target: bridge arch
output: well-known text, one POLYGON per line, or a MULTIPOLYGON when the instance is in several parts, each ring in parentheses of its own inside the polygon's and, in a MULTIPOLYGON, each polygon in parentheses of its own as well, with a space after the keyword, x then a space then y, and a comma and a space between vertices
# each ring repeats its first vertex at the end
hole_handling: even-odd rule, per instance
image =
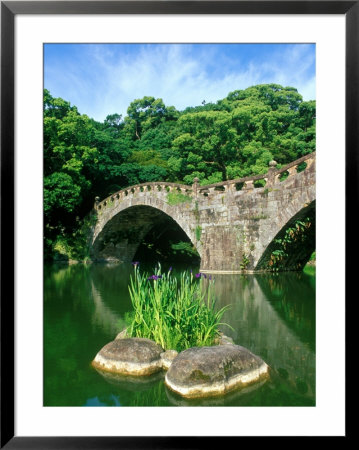
POLYGON ((303 207, 286 222, 269 244, 263 253, 256 266, 258 270, 274 269, 285 270, 301 270, 308 261, 315 248, 315 199, 310 204, 303 207))
POLYGON ((128 262, 132 261, 145 237, 155 228, 162 234, 176 231, 178 240, 189 241, 199 254, 200 248, 196 243, 194 230, 189 225, 189 221, 184 219, 185 215, 181 213, 162 198, 161 191, 157 191, 160 195, 150 195, 128 196, 128 198, 116 198, 98 210, 98 220, 92 238, 92 256, 95 261, 119 261, 128 262))

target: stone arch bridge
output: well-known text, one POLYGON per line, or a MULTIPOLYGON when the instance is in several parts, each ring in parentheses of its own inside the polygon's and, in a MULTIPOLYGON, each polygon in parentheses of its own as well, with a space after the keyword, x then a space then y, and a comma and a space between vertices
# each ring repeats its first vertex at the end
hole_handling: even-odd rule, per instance
MULTIPOLYGON (((256 271, 266 268, 266 260, 275 239, 292 223, 298 219, 309 216, 315 221, 315 200, 316 196, 315 169, 316 153, 311 153, 279 169, 273 160, 266 174, 227 181, 200 187, 196 178, 192 186, 163 182, 155 182, 139 184, 122 190, 101 201, 97 198, 94 207, 97 217, 91 240, 91 252, 93 260, 102 261, 132 261, 141 242, 154 226, 174 221, 187 236, 197 250, 201 259, 201 271, 237 272, 244 269, 256 271)), ((312 237, 312 248, 303 249, 292 258, 296 267, 303 266, 308 260, 316 245, 312 237)))

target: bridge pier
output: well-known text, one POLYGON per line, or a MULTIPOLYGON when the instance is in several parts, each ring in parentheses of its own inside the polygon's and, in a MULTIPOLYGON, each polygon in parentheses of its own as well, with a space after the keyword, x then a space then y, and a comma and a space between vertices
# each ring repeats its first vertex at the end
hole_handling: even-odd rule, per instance
POLYGON ((208 226, 203 228, 202 242, 203 248, 201 262, 201 271, 219 271, 223 272, 228 271, 237 271, 241 269, 240 264, 241 264, 246 250, 244 246, 245 242, 244 236, 240 229, 236 228, 234 229, 227 225, 219 225, 215 226, 208 226))

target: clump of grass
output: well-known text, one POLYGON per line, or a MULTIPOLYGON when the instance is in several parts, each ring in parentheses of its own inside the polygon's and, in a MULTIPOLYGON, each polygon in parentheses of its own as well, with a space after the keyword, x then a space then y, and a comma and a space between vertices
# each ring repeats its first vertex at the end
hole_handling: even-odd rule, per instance
POLYGON ((167 200, 168 204, 173 205, 171 206, 177 205, 181 203, 191 202, 192 200, 192 198, 188 195, 176 191, 172 191, 167 194, 167 200))
POLYGON ((129 336, 136 337, 149 338, 162 346, 165 350, 172 349, 179 351, 192 347, 213 345, 219 333, 219 325, 223 325, 221 319, 228 306, 216 311, 213 287, 214 280, 201 273, 193 275, 192 272, 182 272, 178 278, 172 275, 172 269, 163 274, 159 265, 153 276, 141 274, 138 264, 134 264, 134 273, 130 281, 129 290, 132 303, 134 309, 128 329, 129 336))

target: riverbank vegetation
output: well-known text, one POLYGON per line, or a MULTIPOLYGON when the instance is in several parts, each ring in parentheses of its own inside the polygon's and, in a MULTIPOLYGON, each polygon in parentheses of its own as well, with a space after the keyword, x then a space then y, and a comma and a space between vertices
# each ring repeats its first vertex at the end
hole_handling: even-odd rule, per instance
POLYGON ((184 271, 180 273, 179 277, 173 276, 171 267, 167 272, 161 272, 161 265, 156 269, 154 274, 150 276, 145 273, 141 273, 137 262, 134 262, 134 273, 130 280, 129 290, 133 308, 133 312, 127 315, 128 326, 127 331, 128 337, 138 337, 151 339, 160 345, 166 350, 171 349, 181 351, 191 347, 210 346, 214 344, 216 337, 219 337, 219 327, 223 315, 229 306, 223 307, 217 311, 215 307, 215 299, 213 286, 214 280, 201 273, 193 274, 192 272, 184 271))
POLYGON ((312 251, 315 240, 315 215, 312 210, 311 217, 302 218, 301 220, 297 219, 291 224, 276 238, 272 244, 274 248, 271 252, 270 257, 267 263, 267 268, 272 271, 295 270, 301 270, 308 259, 315 261, 315 252, 312 251))
MULTIPOLYGON (((70 260, 76 252, 76 259, 84 259, 86 255, 86 246, 77 245, 78 230, 83 226, 83 220, 92 208, 96 196, 103 198, 123 188, 143 182, 164 181, 192 184, 195 177, 199 178, 201 185, 252 175, 267 173, 269 160, 275 159, 279 167, 315 150, 315 101, 305 101, 295 88, 268 83, 234 91, 215 103, 205 103, 179 111, 172 106, 166 106, 161 99, 148 96, 133 101, 129 106, 125 117, 115 113, 109 114, 103 122, 98 122, 79 112, 76 106, 61 98, 54 98, 48 90, 44 91, 44 203, 45 257, 52 259, 56 255, 70 260)), ((175 198, 173 202, 186 200, 175 198)))

